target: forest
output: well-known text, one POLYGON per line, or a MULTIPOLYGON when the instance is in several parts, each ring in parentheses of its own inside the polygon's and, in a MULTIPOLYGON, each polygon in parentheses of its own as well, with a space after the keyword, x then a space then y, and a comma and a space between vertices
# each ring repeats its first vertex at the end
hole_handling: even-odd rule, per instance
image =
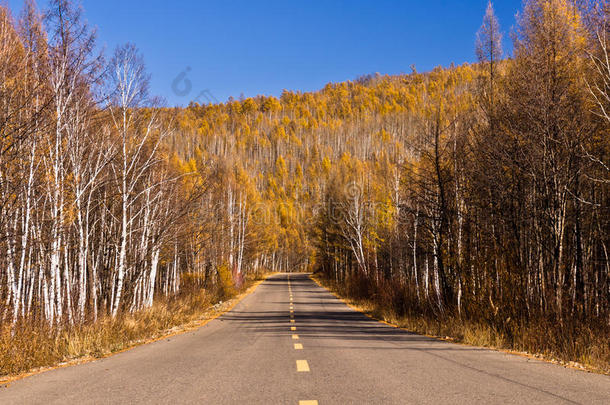
MULTIPOLYGON (((416 331, 477 344, 540 353, 565 361, 577 361, 605 371, 610 369, 610 108, 610 5, 604 1, 526 0, 512 34, 512 56, 502 53, 503 32, 490 3, 474 42, 478 62, 401 75, 370 74, 311 92, 285 91, 280 95, 233 99, 223 103, 168 107, 150 95, 144 57, 132 43, 118 48, 108 57, 97 53, 95 32, 86 24, 81 7, 67 0, 54 0, 49 10, 40 10, 33 0, 27 0, 24 11, 16 16, 4 5, 0 10, 0 360, 15 357, 17 343, 33 336, 48 340, 55 359, 66 358, 56 342, 82 330, 91 331, 134 314, 150 313, 157 303, 186 301, 201 293, 229 297, 257 275, 268 272, 311 272, 344 297, 372 305, 416 331)), ((0 368, 0 375, 46 364, 49 360, 32 358, 35 344, 16 363, 0 368)))

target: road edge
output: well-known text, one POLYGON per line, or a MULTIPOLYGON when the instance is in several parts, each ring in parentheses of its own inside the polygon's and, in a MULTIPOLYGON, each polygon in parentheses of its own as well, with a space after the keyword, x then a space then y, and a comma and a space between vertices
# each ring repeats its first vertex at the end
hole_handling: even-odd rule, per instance
POLYGON ((309 273, 308 277, 320 287, 327 291, 351 309, 366 316, 371 319, 385 325, 411 333, 449 343, 486 350, 490 350, 501 353, 523 357, 533 360, 556 365, 565 368, 582 372, 608 376, 610 374, 573 361, 574 365, 557 360, 546 357, 542 354, 525 352, 502 348, 487 346, 479 346, 455 340, 454 338, 446 338, 439 336, 420 333, 378 318, 364 311, 360 308, 348 301, 348 298, 341 296, 324 285, 322 283, 314 273, 309 273))
POLYGON ((88 355, 80 357, 52 366, 38 368, 21 374, 0 378, 0 388, 8 388, 13 382, 50 371, 89 363, 116 355, 133 349, 140 346, 156 342, 168 338, 197 330, 228 312, 229 312, 246 297, 250 295, 256 290, 258 286, 264 282, 270 277, 277 274, 277 272, 271 272, 264 275, 260 280, 256 280, 253 285, 249 287, 243 292, 223 303, 219 306, 211 305, 204 314, 205 319, 203 319, 176 326, 163 332, 158 336, 144 340, 131 342, 128 347, 96 357, 88 355))

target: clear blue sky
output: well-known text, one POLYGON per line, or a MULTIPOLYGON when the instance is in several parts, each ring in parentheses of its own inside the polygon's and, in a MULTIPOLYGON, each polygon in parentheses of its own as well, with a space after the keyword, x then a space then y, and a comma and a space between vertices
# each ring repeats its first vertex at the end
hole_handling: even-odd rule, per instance
MULTIPOLYGON (((221 102, 230 96, 279 95, 283 89, 309 91, 319 89, 327 83, 350 80, 367 73, 396 74, 409 71, 413 63, 419 71, 429 70, 436 66, 474 61, 474 39, 488 0, 445 1, 441 0, 414 1, 402 0, 180 0, 82 0, 87 21, 98 29, 98 42, 107 48, 107 54, 118 44, 131 41, 143 52, 148 70, 152 76, 152 93, 166 98, 168 105, 185 105, 206 89, 221 102), (182 71, 192 86, 190 92, 183 82, 171 85, 182 71)), ((509 32, 515 21, 515 13, 521 8, 521 0, 498 0, 494 4, 505 35, 505 48, 510 49, 509 32)), ((7 0, 15 13, 23 6, 21 0, 7 0)), ((39 5, 44 8, 48 1, 39 0, 39 5)))

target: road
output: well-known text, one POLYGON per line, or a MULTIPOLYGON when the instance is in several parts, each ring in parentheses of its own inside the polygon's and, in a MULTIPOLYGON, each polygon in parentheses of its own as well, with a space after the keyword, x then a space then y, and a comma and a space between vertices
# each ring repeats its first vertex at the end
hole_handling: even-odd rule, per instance
POLYGON ((610 404, 610 377, 566 368, 520 356, 439 341, 387 326, 352 310, 303 274, 281 274, 268 279, 229 312, 197 330, 158 341, 94 362, 49 371, 17 381, 0 390, 0 404, 125 404, 148 403, 179 404, 351 404, 504 403, 589 403, 610 404))

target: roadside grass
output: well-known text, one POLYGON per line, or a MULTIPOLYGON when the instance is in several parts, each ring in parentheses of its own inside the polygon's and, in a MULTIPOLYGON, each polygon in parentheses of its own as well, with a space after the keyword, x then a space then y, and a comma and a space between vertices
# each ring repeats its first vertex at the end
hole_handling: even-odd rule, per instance
POLYGON ((412 332, 452 342, 500 350, 548 361, 568 367, 610 375, 610 336, 603 332, 584 327, 561 327, 557 324, 542 320, 527 324, 513 322, 509 329, 500 330, 481 320, 464 319, 456 316, 447 316, 442 319, 423 314, 414 315, 402 313, 386 303, 372 298, 355 297, 345 288, 326 278, 317 272, 311 276, 318 284, 326 288, 351 307, 375 319, 412 332))
POLYGON ((18 324, 13 327, 9 325, 0 325, 0 383, 5 383, 30 373, 67 364, 84 362, 103 357, 161 338, 200 327, 208 321, 229 310, 244 296, 266 278, 266 274, 260 273, 248 279, 240 289, 218 287, 212 290, 195 289, 169 299, 158 299, 151 308, 128 314, 122 314, 115 318, 104 317, 95 322, 77 326, 65 326, 59 332, 47 325, 18 324))

